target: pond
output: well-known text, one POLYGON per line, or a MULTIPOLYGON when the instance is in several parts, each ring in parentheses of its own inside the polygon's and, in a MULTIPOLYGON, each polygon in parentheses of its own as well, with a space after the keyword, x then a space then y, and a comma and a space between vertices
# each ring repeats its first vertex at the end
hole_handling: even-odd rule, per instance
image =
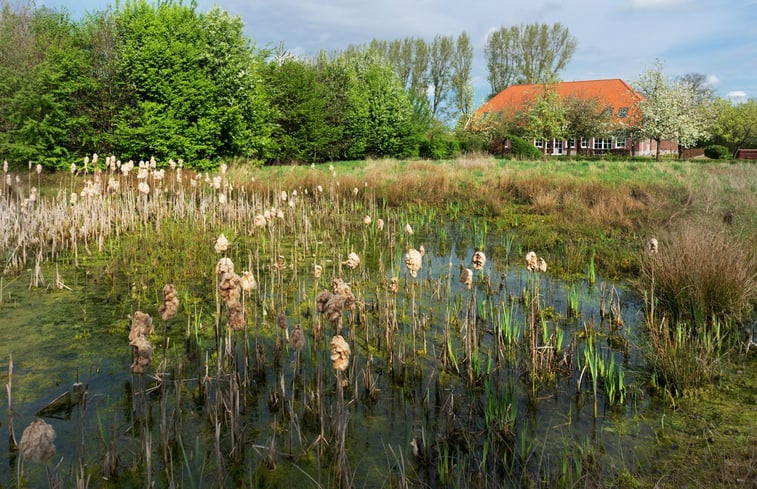
MULTIPOLYGON (((20 440, 22 431, 39 415, 56 430, 56 455, 44 463, 24 462, 3 443, 0 455, 9 461, 0 470, 0 486, 16 486, 19 472, 29 487, 86 481, 104 487, 271 487, 404 487, 411 485, 438 487, 569 486, 615 468, 599 464, 600 456, 620 460, 619 465, 633 465, 646 456, 639 440, 648 438, 651 429, 643 419, 655 409, 633 381, 644 368, 638 342, 643 326, 642 299, 625 285, 596 277, 589 263, 584 280, 562 281, 547 264, 546 272, 528 270, 515 233, 492 230, 482 219, 413 206, 385 209, 363 190, 345 198, 312 188, 283 196, 278 188, 263 196, 229 189, 220 204, 213 190, 99 197, 60 207, 61 195, 37 203, 40 215, 48 208, 109 221, 87 231, 63 218, 63 233, 93 233, 71 241, 67 250, 46 251, 3 277, 0 324, 2 380, 12 388, 12 407, 2 426, 20 440), (230 257, 237 274, 250 270, 256 287, 241 291, 243 328, 227 328, 228 308, 218 290, 217 262, 230 257), (131 372, 137 348, 129 345, 130 327, 139 310, 152 316, 151 361, 144 374, 131 372), (159 312, 165 283, 175 284, 179 303, 177 315, 164 321, 159 312), (349 297, 333 307, 317 301, 322 291, 349 297), (331 341, 338 329, 350 351, 332 352, 331 341), (231 240, 228 249, 215 253, 214 244, 222 231, 231 240), (298 349, 296 326, 300 326, 305 344, 298 349), (336 369, 337 359, 347 361, 344 371, 336 369), (62 403, 49 403, 66 392, 62 403)), ((11 211, 21 204, 5 201, 11 211)), ((7 395, 0 407, 8 413, 7 395)))

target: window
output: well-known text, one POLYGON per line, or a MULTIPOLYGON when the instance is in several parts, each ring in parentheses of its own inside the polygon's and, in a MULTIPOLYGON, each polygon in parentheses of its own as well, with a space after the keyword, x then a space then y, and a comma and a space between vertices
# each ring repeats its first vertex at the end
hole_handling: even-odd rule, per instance
POLYGON ((534 146, 538 148, 543 148, 544 144, 544 143, 543 139, 538 139, 534 141, 534 146))
POLYGON ((598 150, 608 150, 612 148, 612 138, 595 138, 594 140, 594 144, 593 149, 598 150))
POLYGON ((587 148, 588 148, 588 138, 586 138, 582 137, 580 140, 580 147, 584 149, 587 148))
POLYGON ((574 149, 576 146, 576 140, 574 139, 569 139, 567 142, 567 143, 568 148, 574 149))
POLYGON ((629 108, 627 107, 620 107, 618 113, 618 117, 621 118, 626 118, 628 115, 629 108))
POLYGON ((626 144, 627 142, 625 137, 624 136, 620 136, 615 139, 615 148, 621 149, 625 149, 626 148, 626 144))

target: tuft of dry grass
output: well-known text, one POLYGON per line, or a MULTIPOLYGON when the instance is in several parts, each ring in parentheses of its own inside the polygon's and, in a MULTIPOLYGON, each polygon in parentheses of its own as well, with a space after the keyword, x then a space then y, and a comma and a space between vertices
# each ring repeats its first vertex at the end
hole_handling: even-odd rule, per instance
POLYGON ((686 220, 659 237, 659 253, 642 255, 641 264, 644 291, 653 289, 658 305, 671 314, 672 322, 687 321, 702 324, 715 319, 725 322, 747 319, 757 300, 757 257, 750 243, 738 238, 721 224, 705 220, 686 220))

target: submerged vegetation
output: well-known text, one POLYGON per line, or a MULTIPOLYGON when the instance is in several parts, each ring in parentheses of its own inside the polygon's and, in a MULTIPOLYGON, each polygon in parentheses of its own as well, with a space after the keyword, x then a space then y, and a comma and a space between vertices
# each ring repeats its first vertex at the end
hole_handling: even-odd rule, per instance
POLYGON ((755 481, 755 417, 747 413, 755 401, 754 330, 757 171, 753 165, 621 162, 531 163, 470 156, 446 162, 380 160, 336 165, 249 168, 223 165, 216 174, 193 173, 178 162, 123 162, 95 157, 63 174, 5 171, 0 202, 2 340, 10 346, 6 382, 9 440, 15 440, 14 427, 49 425, 34 438, 47 443, 32 454, 27 433, 5 453, 18 469, 1 472, 2 485, 101 485, 105 487, 276 487, 281 485, 431 487, 677 487, 682 484, 741 486, 755 481), (683 449, 692 472, 681 472, 683 449), (723 455, 715 464, 709 445, 723 455), (32 340, 16 338, 22 329, 32 340))

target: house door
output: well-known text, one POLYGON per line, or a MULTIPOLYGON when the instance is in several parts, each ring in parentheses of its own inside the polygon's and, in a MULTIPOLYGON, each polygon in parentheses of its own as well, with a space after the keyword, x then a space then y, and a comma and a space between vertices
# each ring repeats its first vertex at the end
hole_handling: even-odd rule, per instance
POLYGON ((552 154, 555 155, 559 155, 563 154, 563 140, 553 140, 553 150, 552 154))

